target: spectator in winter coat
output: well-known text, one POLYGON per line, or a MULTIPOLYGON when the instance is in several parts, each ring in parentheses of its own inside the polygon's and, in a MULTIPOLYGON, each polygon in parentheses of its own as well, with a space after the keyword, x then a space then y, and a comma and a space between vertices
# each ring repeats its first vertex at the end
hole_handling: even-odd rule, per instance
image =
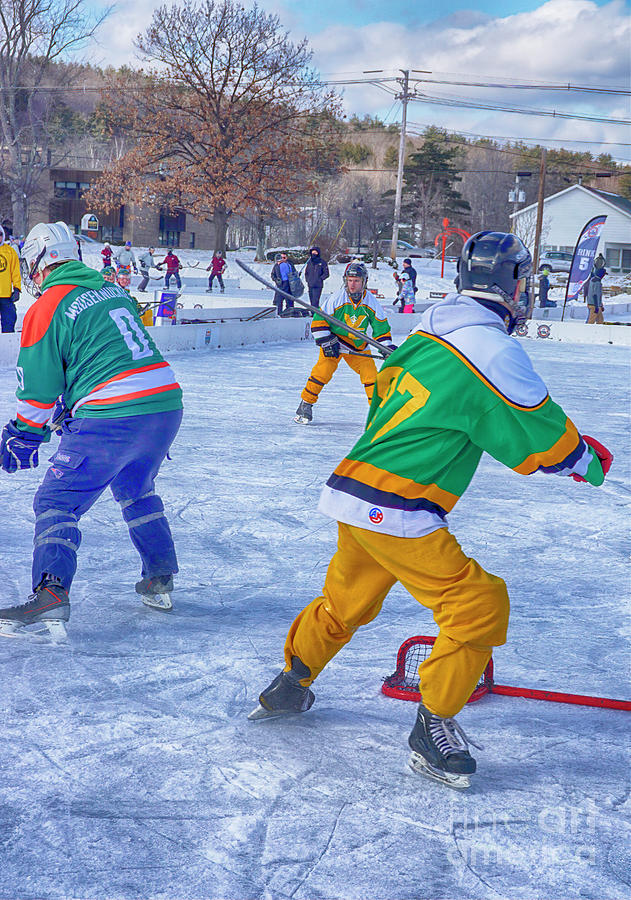
POLYGON ((412 263, 410 258, 403 259, 403 268, 402 273, 407 273, 411 280, 412 287, 415 294, 417 290, 416 281, 417 275, 417 271, 413 268, 412 263))
POLYGON ((209 284, 207 292, 212 292, 213 280, 216 278, 219 284, 221 293, 224 293, 223 273, 226 268, 226 262, 220 250, 214 253, 210 266, 205 271, 210 271, 209 284))
MULTIPOLYGON (((280 254, 277 254, 275 264, 272 270, 271 277, 274 283, 278 288, 286 293, 291 294, 289 276, 294 264, 289 261, 288 253, 284 252, 280 254)), ((285 311, 293 310, 294 304, 292 300, 288 300, 281 294, 276 291, 273 302, 276 307, 279 316, 283 314, 283 304, 286 304, 285 311)))
POLYGON ((407 271, 403 271, 397 280, 398 288, 398 292, 397 297, 394 302, 393 306, 399 305, 399 313, 414 313, 414 302, 415 298, 413 285, 411 277, 407 271))
POLYGON ((117 265, 117 270, 122 268, 131 272, 132 266, 134 273, 137 273, 137 266, 135 257, 131 246, 131 242, 127 241, 124 246, 114 255, 117 265))
POLYGON ((138 286, 138 292, 146 292, 146 288, 149 281, 149 268, 156 266, 153 258, 154 248, 151 247, 139 254, 138 263, 140 268, 141 280, 138 286))
POLYGON ((589 311, 587 322, 589 324, 597 323, 604 324, 604 309, 602 299, 602 279, 607 274, 604 267, 595 268, 589 280, 587 299, 587 303, 589 311))
POLYGON ((539 280, 539 305, 541 308, 556 307, 556 302, 548 299, 548 294, 550 286, 550 282, 548 277, 550 270, 547 268, 543 268, 539 280))
POLYGON ((1 332, 6 333, 11 333, 15 331, 15 324, 17 319, 16 304, 19 300, 21 288, 21 281, 19 257, 16 251, 9 243, 5 243, 5 231, 0 225, 0 314, 1 332))
POLYGON ((103 268, 108 267, 112 265, 112 258, 113 254, 111 246, 108 242, 105 242, 104 247, 101 253, 103 261, 103 268))
POLYGON ((304 273, 308 287, 310 304, 319 308, 319 304, 324 282, 330 275, 327 263, 321 257, 321 252, 319 247, 315 246, 309 250, 310 255, 305 268, 304 273))
POLYGON ((181 279, 179 273, 182 267, 179 258, 174 254, 172 250, 168 250, 167 254, 160 264, 156 268, 161 269, 163 265, 166 265, 165 287, 168 288, 170 284, 170 280, 172 276, 175 278, 176 285, 179 290, 181 287, 181 279))

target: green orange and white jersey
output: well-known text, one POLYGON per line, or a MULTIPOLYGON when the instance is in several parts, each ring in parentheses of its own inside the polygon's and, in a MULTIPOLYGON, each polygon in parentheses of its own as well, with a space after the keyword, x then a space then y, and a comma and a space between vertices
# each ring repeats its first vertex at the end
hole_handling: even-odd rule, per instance
MULTIPOLYGON (((367 334, 370 326, 373 338, 385 344, 392 343, 391 331, 385 312, 376 297, 365 289, 362 299, 356 303, 350 297, 343 286, 337 293, 327 296, 321 304, 321 308, 325 313, 367 334)), ((369 344, 365 341, 350 334, 341 326, 330 324, 318 313, 314 313, 311 328, 312 334, 318 345, 330 338, 333 332, 338 338, 341 345, 341 352, 350 351, 363 352, 369 344)))
POLYGON ((329 478, 320 498, 319 511, 348 524, 401 537, 420 537, 448 524, 445 518, 470 483, 484 451, 508 467, 526 476, 538 471, 563 475, 579 474, 594 486, 603 483, 603 469, 594 451, 582 439, 574 424, 551 398, 519 341, 509 336, 500 317, 468 296, 453 294, 424 313, 418 327, 383 364, 378 375, 365 432, 329 478))
POLYGON ((128 293, 116 285, 106 282, 99 273, 80 262, 71 261, 54 270, 44 281, 43 292, 25 315, 17 366, 18 386, 17 424, 23 431, 48 432, 48 423, 58 397, 63 396, 65 405, 76 417, 117 418, 182 408, 182 391, 169 364, 164 360, 145 328, 128 293))

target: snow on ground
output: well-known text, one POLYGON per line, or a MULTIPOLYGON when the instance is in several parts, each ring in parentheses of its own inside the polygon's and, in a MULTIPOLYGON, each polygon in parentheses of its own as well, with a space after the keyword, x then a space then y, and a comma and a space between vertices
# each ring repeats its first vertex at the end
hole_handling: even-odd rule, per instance
MULTIPOLYGON (((132 589, 139 567, 115 502, 106 494, 83 519, 84 537, 71 598, 70 644, 56 648, 7 639, 0 644, 3 740, 0 746, 0 897, 15 900, 413 900, 424 898, 585 898, 622 900, 630 895, 629 713, 493 696, 465 708, 458 720, 485 749, 476 752, 479 772, 463 795, 409 772, 406 743, 415 706, 380 694, 381 678, 393 671, 397 648, 410 634, 437 633, 429 614, 396 585, 375 622, 360 630, 317 680, 314 709, 294 720, 247 721, 259 692, 281 668, 284 637, 294 616, 319 592, 336 540, 335 525, 315 511, 321 485, 361 430, 367 407, 356 377, 342 366, 316 407, 315 424, 305 429, 290 422, 314 356, 312 344, 282 345, 172 356, 186 398, 185 420, 157 484, 168 511, 181 563, 172 615, 144 609, 132 589)), ((629 534, 631 498, 628 445, 628 352, 621 348, 541 342, 526 346, 552 391, 579 426, 611 447, 617 459, 602 489, 550 476, 518 477, 486 456, 469 490, 449 520, 464 549, 507 581, 513 604, 509 642, 493 654, 499 683, 629 698, 629 534)), ((0 472, 2 573, 7 605, 29 594, 33 495, 43 467, 11 476, 0 472)), ((3 369, 0 390, 5 419, 14 415, 14 373, 3 369)))

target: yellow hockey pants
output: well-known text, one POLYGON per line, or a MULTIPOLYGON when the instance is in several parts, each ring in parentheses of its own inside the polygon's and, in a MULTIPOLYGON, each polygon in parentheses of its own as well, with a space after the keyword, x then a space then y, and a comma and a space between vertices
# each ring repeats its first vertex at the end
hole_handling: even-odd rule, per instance
POLYGON ((312 371, 302 392, 301 397, 305 402, 312 404, 316 403, 322 388, 330 381, 342 358, 352 370, 359 374, 369 402, 371 401, 374 386, 377 374, 377 370, 373 359, 369 356, 363 357, 342 353, 339 358, 325 356, 320 348, 318 359, 312 371))
POLYGON ((284 648, 287 672, 295 655, 311 670, 311 678, 302 680, 303 685, 311 683, 360 626, 372 621, 377 615, 389 590, 398 581, 424 606, 430 609, 440 630, 430 656, 420 667, 421 687, 424 703, 430 711, 442 717, 452 717, 463 707, 476 686, 491 656, 492 648, 505 642, 509 615, 509 599, 504 581, 482 569, 475 560, 466 557, 455 538, 444 527, 421 538, 400 538, 339 523, 338 548, 329 565, 322 594, 299 614, 290 628, 284 648))

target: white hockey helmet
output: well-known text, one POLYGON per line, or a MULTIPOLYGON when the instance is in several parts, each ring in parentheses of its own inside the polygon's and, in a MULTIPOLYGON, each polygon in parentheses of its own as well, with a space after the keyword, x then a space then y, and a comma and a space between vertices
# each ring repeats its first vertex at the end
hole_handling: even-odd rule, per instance
POLYGON ((77 241, 65 222, 60 221, 55 223, 41 223, 32 228, 26 238, 21 253, 21 268, 23 280, 28 284, 32 292, 38 290, 33 281, 33 277, 37 272, 55 264, 72 260, 79 261, 77 241))

